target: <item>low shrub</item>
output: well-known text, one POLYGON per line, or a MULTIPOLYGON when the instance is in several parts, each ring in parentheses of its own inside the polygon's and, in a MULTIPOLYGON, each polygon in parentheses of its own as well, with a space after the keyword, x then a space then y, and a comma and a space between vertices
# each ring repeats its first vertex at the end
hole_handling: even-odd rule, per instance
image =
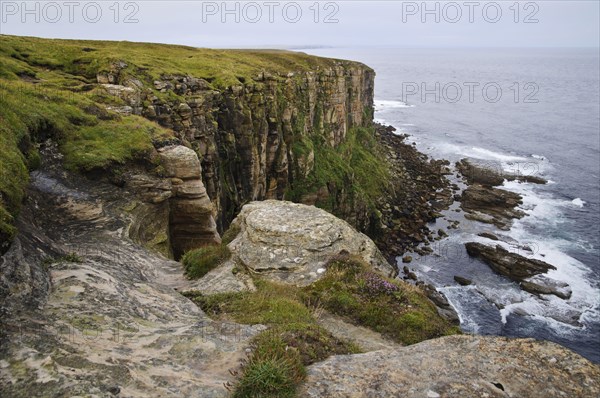
POLYGON ((182 257, 181 261, 184 266, 186 276, 191 279, 198 279, 230 258, 231 254, 229 248, 225 245, 216 245, 214 246, 209 246, 189 251, 182 257))
POLYGON ((348 258, 331 261, 323 278, 304 290, 304 300, 308 303, 318 303, 323 307, 333 313, 347 318, 352 323, 372 329, 402 344, 413 344, 424 340, 446 335, 458 333, 459 329, 438 315, 436 307, 419 288, 400 281, 391 279, 371 270, 368 265, 357 259, 348 258))

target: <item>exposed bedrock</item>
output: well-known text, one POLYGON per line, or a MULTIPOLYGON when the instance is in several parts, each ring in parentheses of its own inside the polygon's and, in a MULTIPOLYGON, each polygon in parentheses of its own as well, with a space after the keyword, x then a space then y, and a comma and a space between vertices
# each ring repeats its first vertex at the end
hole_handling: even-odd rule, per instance
MULTIPOLYGON (((259 202, 252 202, 244 206, 232 225, 240 230, 237 237, 228 245, 232 252, 232 261, 263 278, 301 286, 307 285, 315 281, 324 273, 327 262, 336 256, 342 254, 356 256, 388 275, 393 273, 393 268, 389 265, 372 240, 365 235, 358 232, 346 222, 317 207, 282 201, 267 200, 259 202)), ((212 281, 212 274, 219 274, 221 270, 215 270, 204 278, 212 281)))
MULTIPOLYGON (((130 235, 143 240, 151 237, 140 232, 148 222, 155 226, 152 231, 159 237, 168 228, 168 214, 152 212, 156 207, 168 209, 168 199, 157 204, 141 202, 137 193, 102 182, 91 182, 79 176, 44 171, 33 175, 27 201, 19 218, 19 234, 8 252, 0 258, 0 295, 1 301, 0 334, 0 397, 122 396, 133 397, 225 397, 230 395, 224 383, 234 383, 235 377, 229 371, 238 367, 251 338, 265 328, 260 325, 249 326, 211 320, 199 308, 176 291, 189 288, 189 282, 184 278, 182 266, 132 241, 130 235)), ((162 181, 146 180, 150 187, 147 199, 160 196, 162 181)))
POLYGON ((565 348, 550 342, 527 339, 509 339, 500 337, 466 336, 445 337, 426 341, 407 347, 391 350, 383 350, 349 356, 335 356, 309 367, 307 380, 302 387, 299 395, 303 397, 397 397, 408 396, 437 398, 442 397, 517 397, 545 398, 552 397, 591 397, 600 394, 600 367, 565 348))
POLYGON ((522 289, 536 295, 549 294, 555 295, 563 299, 570 299, 572 292, 570 286, 566 283, 550 278, 544 274, 551 270, 556 270, 556 267, 543 261, 523 256, 519 254, 508 251, 500 245, 494 247, 474 242, 465 243, 467 253, 471 256, 480 258, 496 272, 507 277, 512 280, 519 283, 522 289))
POLYGON ((166 177, 171 178, 172 190, 172 195, 169 200, 170 204, 169 226, 171 242, 174 256, 178 258, 190 249, 217 243, 220 243, 220 237, 217 231, 213 215, 214 210, 201 179, 201 168, 199 159, 194 151, 183 146, 169 146, 159 150, 166 177))
MULTIPOLYGON (((98 75, 98 82, 117 81, 122 89, 115 91, 114 84, 110 86, 113 93, 130 105, 132 113, 141 115, 175 131, 185 145, 193 148, 200 158, 202 181, 215 210, 215 219, 221 231, 226 228, 244 204, 251 201, 269 199, 283 199, 294 182, 306 178, 315 168, 314 144, 336 147, 343 143, 350 128, 370 126, 372 121, 374 71, 362 64, 343 61, 335 65, 308 71, 276 75, 262 73, 236 86, 215 90, 204 80, 187 75, 164 75, 161 80, 155 82, 155 88, 165 93, 172 92, 180 97, 176 101, 156 97, 151 90, 135 79, 124 78, 119 68, 110 76, 98 75)), ((347 187, 329 184, 322 187, 304 198, 308 203, 317 200, 331 202, 332 212, 362 229, 367 228, 371 218, 364 204, 356 203, 347 187)), ((181 234, 187 236, 187 230, 181 234)))

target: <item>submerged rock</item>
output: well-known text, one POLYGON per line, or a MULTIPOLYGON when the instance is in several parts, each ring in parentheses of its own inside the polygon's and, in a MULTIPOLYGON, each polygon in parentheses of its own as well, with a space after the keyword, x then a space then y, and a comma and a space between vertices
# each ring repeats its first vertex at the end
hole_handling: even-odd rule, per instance
POLYGON ((472 284, 472 280, 459 276, 455 275, 454 278, 455 281, 462 286, 467 286, 472 284))
POLYGON ((468 336, 464 335, 440 338, 393 350, 383 350, 362 354, 346 356, 335 356, 309 367, 307 380, 301 388, 299 397, 400 397, 404 396, 427 397, 528 397, 534 398, 561 397, 591 397, 600 395, 600 367, 567 349, 551 342, 538 341, 531 339, 510 339, 498 337, 468 336))
POLYGON ((483 233, 479 233, 478 236, 486 238, 491 240, 498 241, 499 239, 497 235, 487 232, 481 232, 483 233))

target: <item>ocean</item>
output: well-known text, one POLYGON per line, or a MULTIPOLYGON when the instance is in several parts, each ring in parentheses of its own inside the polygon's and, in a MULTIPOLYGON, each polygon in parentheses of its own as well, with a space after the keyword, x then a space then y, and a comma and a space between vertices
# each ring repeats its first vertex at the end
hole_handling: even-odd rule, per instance
MULTIPOLYGON (((477 159, 507 174, 535 175, 550 180, 546 185, 512 182, 505 182, 504 188, 522 194, 525 217, 514 222, 510 231, 499 231, 492 226, 466 220, 454 205, 445 215, 445 219, 461 221, 460 228, 451 232, 449 237, 436 243, 432 255, 416 258, 410 265, 420 278, 433 284, 446 295, 459 314, 463 331, 470 333, 525 337, 550 340, 569 348, 600 364, 600 66, 598 49, 377 49, 322 48, 301 50, 315 55, 360 61, 372 67, 377 73, 375 94, 376 120, 394 126, 398 133, 410 134, 408 141, 416 143, 418 149, 435 158, 455 161, 467 157, 477 159), (490 242, 476 235, 483 231, 499 234, 510 249, 522 250, 521 254, 548 262, 556 267, 548 276, 568 283, 574 293, 567 301, 554 296, 537 297, 522 291, 517 284, 493 273, 486 264, 468 257, 463 244, 468 241, 490 242), (455 274, 473 279, 474 285, 460 287, 453 279, 455 274)), ((436 231, 446 221, 440 220, 430 228, 436 231)))

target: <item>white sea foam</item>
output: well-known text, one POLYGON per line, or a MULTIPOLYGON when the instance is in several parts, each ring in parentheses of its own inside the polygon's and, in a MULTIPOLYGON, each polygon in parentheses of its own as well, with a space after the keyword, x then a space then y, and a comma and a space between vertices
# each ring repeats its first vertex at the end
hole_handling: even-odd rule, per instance
POLYGON ((588 317, 598 317, 600 312, 600 296, 596 287, 590 281, 591 271, 588 266, 566 253, 568 249, 580 243, 558 238, 552 238, 531 234, 532 227, 543 230, 550 224, 557 225, 565 221, 563 214, 564 207, 573 206, 574 201, 556 199, 537 192, 533 185, 514 182, 504 182, 504 188, 520 194, 523 198, 523 205, 519 206, 526 212, 527 216, 514 222, 508 235, 521 244, 533 248, 532 252, 526 252, 507 244, 501 243, 507 250, 518 250, 519 254, 546 262, 556 267, 556 270, 551 270, 546 274, 549 278, 559 281, 568 283, 572 290, 572 296, 567 301, 554 296, 545 296, 543 300, 533 296, 521 302, 508 305, 501 311, 504 322, 509 313, 543 317, 553 319, 547 324, 551 327, 557 323, 567 324, 575 318, 580 321, 584 320, 583 313, 588 317))
POLYGON ((472 309, 477 307, 481 300, 481 297, 475 292, 475 288, 472 286, 461 287, 451 286, 440 288, 439 291, 443 293, 456 312, 458 316, 460 323, 462 329, 470 333, 476 333, 480 332, 479 322, 476 315, 472 309))
POLYGON ((487 149, 479 147, 472 147, 467 154, 469 156, 489 160, 496 160, 506 162, 523 162, 528 160, 526 158, 519 156, 505 154, 487 149))
POLYGON ((445 142, 439 145, 439 149, 444 153, 456 154, 467 157, 483 160, 487 160, 503 162, 524 162, 528 161, 528 158, 502 153, 479 147, 470 147, 462 146, 445 142))
POLYGON ((572 204, 578 207, 583 208, 586 203, 585 201, 584 201, 580 198, 576 198, 572 200, 572 204))
POLYGON ((393 100, 381 100, 375 99, 374 102, 375 107, 376 111, 382 111, 390 109, 410 108, 414 107, 414 105, 410 105, 405 102, 401 101, 393 100))

